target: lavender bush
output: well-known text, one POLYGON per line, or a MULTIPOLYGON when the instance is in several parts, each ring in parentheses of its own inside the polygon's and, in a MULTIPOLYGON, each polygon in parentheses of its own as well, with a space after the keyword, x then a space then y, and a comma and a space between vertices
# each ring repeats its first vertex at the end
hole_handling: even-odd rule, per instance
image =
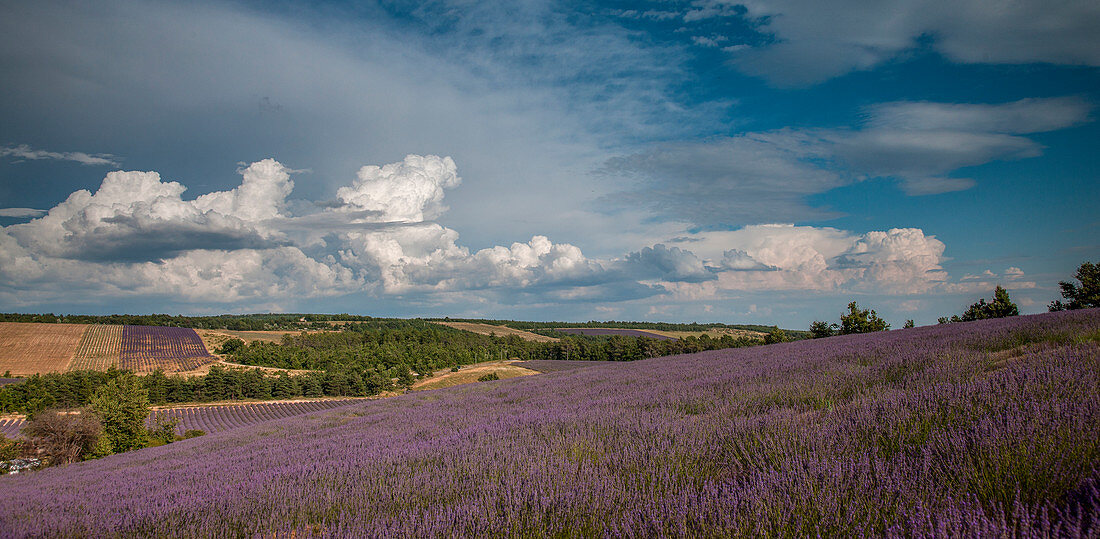
POLYGON ((1100 311, 1089 310, 919 328, 613 364, 418 393, 279 420, 95 461, 0 479, 0 536, 282 536, 735 536, 876 535, 887 536, 1100 536, 1100 311))

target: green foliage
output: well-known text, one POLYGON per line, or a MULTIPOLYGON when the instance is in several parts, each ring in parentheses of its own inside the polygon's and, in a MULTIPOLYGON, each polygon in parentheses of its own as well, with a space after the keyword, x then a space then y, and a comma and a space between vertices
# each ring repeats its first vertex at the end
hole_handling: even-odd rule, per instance
POLYGON ((1069 302, 1064 303, 1060 300, 1053 301, 1049 306, 1049 311, 1069 310, 1100 307, 1100 264, 1095 264, 1091 262, 1083 262, 1073 276, 1081 283, 1077 284, 1070 281, 1060 281, 1061 296, 1069 302))
POLYGON ((207 433, 203 430, 199 429, 187 429, 182 436, 177 438, 178 440, 182 440, 194 438, 203 436, 207 433))
POLYGON ((0 434, 0 461, 5 461, 14 459, 18 457, 20 451, 19 442, 15 440, 9 440, 2 434, 0 434))
POLYGON ((786 333, 783 329, 776 328, 767 334, 764 339, 764 344, 773 344, 777 343, 788 342, 789 340, 786 333))
POLYGON ((245 342, 241 339, 237 338, 231 338, 222 344, 222 345, 217 351, 218 354, 231 354, 245 346, 245 342))
POLYGON ((478 378, 478 382, 484 382, 488 381, 499 380, 498 374, 494 371, 484 375, 478 378))
POLYGON ((850 302, 848 305, 849 312, 840 316, 841 322, 839 332, 841 335, 876 332, 888 330, 890 325, 876 315, 878 314, 874 310, 860 309, 856 302, 850 302))
POLYGON ((1003 287, 997 286, 994 292, 994 300, 990 303, 986 303, 983 297, 976 303, 972 304, 962 316, 960 321, 968 321, 1015 316, 1019 314, 1017 306, 1010 299, 1008 293, 1003 287))
POLYGON ((904 323, 903 328, 914 328, 915 324, 914 320, 910 319, 909 319, 904 323))
POLYGON ((179 424, 179 418, 170 418, 165 412, 154 412, 152 422, 153 426, 147 429, 147 446, 156 446, 168 444, 176 440, 175 431, 179 424))
POLYGON ((138 315, 56 315, 52 313, 40 314, 0 313, 0 321, 9 322, 25 322, 91 324, 136 325, 182 327, 202 329, 255 330, 278 330, 327 329, 332 327, 329 322, 342 321, 369 322, 376 319, 371 317, 345 314, 264 314, 227 315, 199 317, 175 316, 164 314, 138 315))
POLYGON ((98 389, 91 398, 90 407, 99 417, 103 424, 102 446, 98 449, 117 453, 144 447, 146 443, 146 435, 145 420, 149 413, 148 392, 139 379, 131 374, 126 374, 110 381, 98 389))
POLYGON ((961 316, 955 314, 950 317, 938 317, 938 323, 943 324, 1015 316, 1019 314, 1018 307, 1010 300, 1008 292, 1002 286, 997 286, 994 291, 994 299, 988 304, 983 297, 978 302, 973 304, 961 316))
POLYGON ((833 336, 836 332, 837 328, 837 324, 830 324, 824 321, 814 321, 810 326, 809 330, 812 338, 823 338, 833 336))

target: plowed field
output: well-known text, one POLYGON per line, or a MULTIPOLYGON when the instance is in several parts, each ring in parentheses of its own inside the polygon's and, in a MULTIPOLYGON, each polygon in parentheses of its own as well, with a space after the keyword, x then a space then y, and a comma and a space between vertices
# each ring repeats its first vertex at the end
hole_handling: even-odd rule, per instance
POLYGON ((10 370, 13 375, 24 376, 39 373, 62 371, 67 369, 85 331, 90 326, 75 324, 55 324, 3 322, 0 326, 0 373, 10 370))
POLYGON ((123 326, 117 325, 106 325, 96 324, 89 327, 85 333, 70 365, 69 370, 104 370, 113 365, 118 367, 120 360, 123 326))

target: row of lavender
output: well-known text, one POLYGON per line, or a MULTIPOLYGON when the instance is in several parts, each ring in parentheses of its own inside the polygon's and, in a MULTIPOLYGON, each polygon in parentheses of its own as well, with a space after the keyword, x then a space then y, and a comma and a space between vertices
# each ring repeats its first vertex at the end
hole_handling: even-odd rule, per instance
POLYGON ((806 535, 1097 536, 1100 529, 1100 312, 1093 310, 902 330, 605 365, 373 401, 23 476, 0 478, 0 529, 10 536, 243 536, 266 535, 385 536, 614 535, 801 536, 806 535))
POLYGON ((120 354, 120 368, 144 372, 151 371, 158 368, 171 372, 194 370, 205 364, 212 362, 215 358, 208 352, 195 330, 188 328, 152 326, 134 326, 128 325, 123 327, 120 354))
POLYGON ((270 402, 172 408, 161 410, 150 415, 147 423, 151 426, 156 417, 178 420, 177 433, 182 434, 188 430, 201 430, 207 433, 214 433, 249 426, 262 422, 331 409, 360 401, 362 399, 335 399, 331 400, 270 402))
MULTIPOLYGON (((155 418, 154 414, 159 417, 178 420, 177 433, 182 434, 188 430, 201 430, 208 433, 213 433, 247 426, 266 421, 330 409, 359 401, 361 399, 334 399, 332 400, 268 402, 237 404, 195 406, 163 409, 151 414, 146 423, 152 427, 155 418)), ((0 434, 10 439, 21 436, 20 432, 25 423, 23 418, 0 418, 0 434)))

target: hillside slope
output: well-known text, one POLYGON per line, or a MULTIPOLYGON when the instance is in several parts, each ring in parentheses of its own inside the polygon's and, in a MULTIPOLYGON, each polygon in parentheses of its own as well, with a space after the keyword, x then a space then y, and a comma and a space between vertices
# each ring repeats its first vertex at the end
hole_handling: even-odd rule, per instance
POLYGON ((60 468, 0 479, 0 530, 11 536, 123 535, 127 536, 326 535, 728 535, 1064 535, 1100 534, 1100 310, 1090 310, 912 329, 611 364, 372 401, 60 468))

